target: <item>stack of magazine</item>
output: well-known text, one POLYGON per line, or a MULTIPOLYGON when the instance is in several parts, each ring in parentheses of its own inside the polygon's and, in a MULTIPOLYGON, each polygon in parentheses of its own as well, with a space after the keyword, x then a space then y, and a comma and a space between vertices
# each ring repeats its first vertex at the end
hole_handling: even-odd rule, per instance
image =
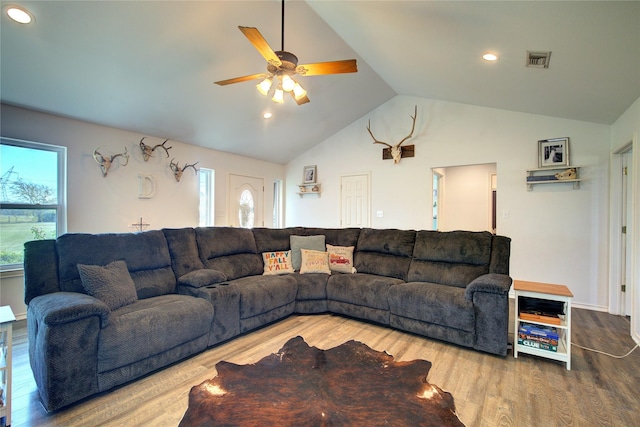
POLYGON ((531 323, 526 323, 522 322, 519 327, 518 336, 518 344, 528 347, 550 351, 557 352, 559 337, 557 328, 550 326, 531 323))

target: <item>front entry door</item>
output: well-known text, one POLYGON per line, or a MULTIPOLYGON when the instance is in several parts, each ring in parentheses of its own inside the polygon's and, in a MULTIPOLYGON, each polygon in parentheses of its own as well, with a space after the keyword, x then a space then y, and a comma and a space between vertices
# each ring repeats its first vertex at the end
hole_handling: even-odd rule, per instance
POLYGON ((247 228, 260 227, 264 225, 263 214, 264 184, 264 180, 260 178, 229 174, 230 192, 230 203, 229 222, 231 226, 247 228))

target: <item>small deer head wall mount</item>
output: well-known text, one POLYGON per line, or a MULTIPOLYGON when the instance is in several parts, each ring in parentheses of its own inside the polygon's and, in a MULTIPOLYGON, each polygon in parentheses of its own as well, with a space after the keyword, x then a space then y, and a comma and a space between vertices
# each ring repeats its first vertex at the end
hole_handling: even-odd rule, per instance
POLYGON ((191 164, 186 164, 181 169, 178 162, 174 162, 173 158, 170 163, 170 167, 174 174, 174 176, 177 182, 180 182, 183 173, 186 169, 190 167, 194 169, 194 170, 197 175, 198 169, 194 166, 196 166, 198 162, 195 163, 190 165, 191 164))
POLYGON ((148 161, 150 157, 152 157, 153 153, 156 149, 160 148, 164 150, 168 159, 169 156, 169 150, 173 147, 166 147, 165 145, 168 140, 167 138, 163 143, 156 145, 152 147, 144 143, 143 140, 147 137, 143 137, 140 141, 139 145, 142 152, 143 157, 144 161, 148 161))
POLYGON ((103 177, 107 177, 108 172, 116 158, 121 157, 125 159, 124 163, 121 165, 125 166, 128 164, 129 156, 125 145, 125 149, 123 153, 115 154, 111 156, 104 156, 98 151, 99 147, 95 149, 93 155, 94 159, 100 166, 102 173, 103 177))
POLYGON ((388 159, 392 158, 395 164, 399 163, 401 158, 406 157, 414 157, 415 149, 414 145, 402 146, 404 142, 413 136, 417 114, 417 106, 416 104, 413 116, 410 116, 413 121, 410 133, 399 142, 394 145, 378 140, 374 135, 371 130, 370 119, 367 129, 374 141, 374 144, 382 144, 388 147, 388 148, 383 149, 383 159, 388 159))

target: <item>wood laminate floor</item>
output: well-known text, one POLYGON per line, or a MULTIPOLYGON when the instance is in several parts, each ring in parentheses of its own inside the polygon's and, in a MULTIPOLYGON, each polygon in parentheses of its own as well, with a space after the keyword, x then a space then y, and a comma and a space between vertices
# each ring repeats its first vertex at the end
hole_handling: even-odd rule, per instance
MULTIPOLYGON (((124 386, 51 414, 46 413, 39 402, 34 380, 29 366, 26 321, 18 321, 14 327, 14 347, 13 426, 177 426, 187 408, 189 388, 216 375, 215 366, 221 359, 240 364, 252 363, 280 349, 289 338, 300 335, 311 345, 327 350, 354 338, 379 351, 386 351, 398 360, 426 359, 433 363, 427 380, 453 395, 460 420, 467 426, 640 426, 640 348, 624 359, 616 359, 573 347, 572 370, 567 372, 565 364, 522 354, 515 360, 510 350, 507 357, 494 356, 360 321, 332 315, 295 316, 240 337, 124 386)), ((629 335, 629 321, 624 317, 573 308, 573 343, 620 355, 627 353, 635 344, 629 335)))

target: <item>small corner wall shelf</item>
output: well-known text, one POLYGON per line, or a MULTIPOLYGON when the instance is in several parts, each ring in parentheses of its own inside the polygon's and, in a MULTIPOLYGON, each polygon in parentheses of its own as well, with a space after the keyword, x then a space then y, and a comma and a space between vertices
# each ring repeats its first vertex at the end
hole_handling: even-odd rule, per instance
POLYGON ((301 198, 306 195, 312 194, 316 194, 319 197, 321 193, 321 184, 315 183, 312 183, 308 184, 299 184, 299 190, 297 193, 301 198))
POLYGON ((527 191, 533 191, 533 185, 542 184, 551 184, 572 183, 574 189, 579 189, 581 181, 579 171, 581 166, 562 166, 564 167, 550 168, 543 168, 529 169, 526 171, 527 175, 527 191), (568 169, 576 169, 576 178, 570 179, 555 179, 555 173, 561 172, 568 169))
POLYGON ((513 348, 514 359, 518 357, 518 353, 525 353, 566 363, 566 369, 571 370, 571 303, 573 295, 566 286, 560 285, 514 280, 515 304, 515 334, 513 348), (527 299, 531 298, 556 302, 564 304, 564 314, 559 316, 558 322, 546 321, 551 317, 539 316, 539 320, 526 318, 519 307, 522 302, 520 298, 527 299), (557 334, 557 345, 555 350, 546 349, 544 344, 529 340, 527 336, 523 336, 519 333, 524 330, 523 334, 528 334, 526 325, 532 325, 539 328, 552 328, 557 334))

